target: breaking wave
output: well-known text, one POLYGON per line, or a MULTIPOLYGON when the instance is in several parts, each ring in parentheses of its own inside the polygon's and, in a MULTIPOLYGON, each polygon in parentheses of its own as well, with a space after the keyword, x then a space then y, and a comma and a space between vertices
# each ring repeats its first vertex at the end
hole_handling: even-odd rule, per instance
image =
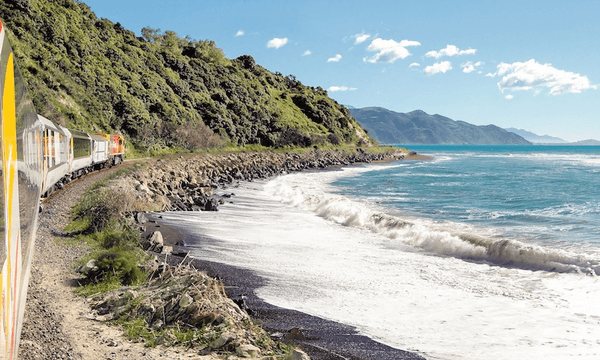
POLYGON ((600 274, 600 260, 589 254, 582 254, 569 250, 527 243, 513 239, 487 237, 476 235, 462 224, 438 223, 418 218, 410 218, 404 219, 402 215, 392 215, 385 209, 339 195, 329 193, 325 189, 314 184, 306 186, 306 181, 293 175, 276 178, 264 186, 266 191, 280 201, 312 212, 323 218, 341 225, 368 230, 384 236, 391 241, 385 246, 403 246, 436 255, 450 256, 466 260, 484 261, 492 264, 531 270, 541 270, 557 272, 574 272, 596 276, 600 274))

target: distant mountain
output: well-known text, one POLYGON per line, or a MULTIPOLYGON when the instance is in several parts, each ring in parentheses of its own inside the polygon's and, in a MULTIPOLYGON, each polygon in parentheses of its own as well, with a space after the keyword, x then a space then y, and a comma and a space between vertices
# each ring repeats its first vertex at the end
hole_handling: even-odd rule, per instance
POLYGON ((369 107, 357 109, 350 109, 351 114, 365 129, 369 131, 369 135, 381 143, 386 144, 483 144, 489 145, 506 144, 527 145, 531 143, 518 135, 507 131, 494 125, 478 126, 461 121, 456 121, 440 115, 430 115, 420 110, 416 110, 408 113, 400 113, 377 107, 369 107))
POLYGON ((592 139, 587 139, 589 140, 585 140, 569 143, 569 145, 584 145, 588 146, 591 145, 596 146, 600 146, 600 141, 592 139))
POLYGON ((510 128, 506 128, 507 131, 517 134, 522 137, 528 141, 533 143, 554 144, 563 144, 568 142, 560 138, 547 135, 541 136, 531 132, 522 129, 510 128))

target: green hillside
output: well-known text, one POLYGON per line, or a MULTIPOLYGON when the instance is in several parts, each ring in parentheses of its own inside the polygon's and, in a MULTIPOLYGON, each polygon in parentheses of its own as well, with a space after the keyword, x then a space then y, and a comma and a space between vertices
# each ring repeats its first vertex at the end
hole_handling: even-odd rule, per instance
POLYGON ((120 132, 140 150, 158 150, 168 147, 195 149, 227 143, 240 146, 254 144, 277 147, 291 145, 309 146, 318 144, 359 143, 368 144, 372 142, 346 108, 330 98, 324 89, 305 86, 292 75, 286 76, 271 72, 257 64, 251 56, 241 56, 236 59, 227 59, 213 41, 184 38, 173 32, 144 28, 140 37, 107 19, 98 19, 86 4, 71 0, 1 0, 0 5, 0 18, 7 27, 17 60, 39 113, 67 127, 92 132, 120 132))
POLYGON ((477 126, 461 121, 456 121, 440 115, 430 115, 420 110, 416 110, 408 113, 400 113, 377 107, 358 108, 349 109, 352 114, 369 133, 373 138, 382 143, 389 144, 479 144, 488 145, 497 144, 526 145, 531 143, 514 133, 505 130, 495 125, 477 126))

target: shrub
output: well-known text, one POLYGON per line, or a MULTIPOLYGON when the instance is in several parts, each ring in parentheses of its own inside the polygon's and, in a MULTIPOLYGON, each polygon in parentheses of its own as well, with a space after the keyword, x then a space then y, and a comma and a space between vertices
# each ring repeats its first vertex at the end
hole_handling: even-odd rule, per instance
MULTIPOLYGON (((110 224, 120 222, 125 216, 127 212, 140 211, 145 211, 152 207, 137 196, 137 191, 133 188, 131 184, 121 179, 117 179, 109 181, 102 181, 97 183, 89 189, 75 206, 71 212, 73 222, 67 226, 67 231, 89 234, 102 231, 110 224)), ((118 172, 115 176, 123 175, 123 172, 118 172)))
POLYGON ((284 147, 289 145, 306 147, 311 145, 312 141, 310 137, 305 135, 299 131, 295 129, 285 129, 281 134, 276 144, 279 147, 284 147))
POLYGON ((178 143, 183 147, 191 151, 201 149, 205 149, 219 147, 223 146, 223 142, 220 136, 216 134, 201 121, 199 121, 197 125, 189 122, 177 127, 175 133, 178 143))
POLYGON ((99 282, 108 277, 115 277, 122 285, 130 285, 138 283, 144 279, 144 275, 138 266, 143 257, 138 252, 122 247, 117 246, 101 252, 97 254, 96 266, 97 270, 88 272, 88 278, 94 282, 99 282))
POLYGON ((337 135, 333 133, 332 133, 328 135, 328 139, 330 143, 334 145, 338 145, 341 144, 341 141, 337 135))
POLYGON ((139 242, 139 233, 129 224, 125 221, 113 221, 107 226, 106 226, 102 232, 92 234, 91 236, 101 248, 108 249, 116 247, 130 248, 132 249, 137 247, 139 242))

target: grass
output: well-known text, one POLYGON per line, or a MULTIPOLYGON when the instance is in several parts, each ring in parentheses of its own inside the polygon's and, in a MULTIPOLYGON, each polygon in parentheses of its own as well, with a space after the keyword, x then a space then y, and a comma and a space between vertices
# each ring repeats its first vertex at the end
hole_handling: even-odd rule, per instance
POLYGON ((59 238, 55 238, 55 243, 62 246, 79 246, 83 243, 82 242, 78 237, 57 237, 59 238))
POLYGON ((90 228, 92 224, 90 219, 86 217, 82 218, 76 219, 72 221, 66 226, 64 230, 68 233, 72 233, 70 234, 77 233, 81 233, 85 231, 90 228))
POLYGON ((120 169, 110 176, 93 184, 85 193, 71 211, 72 221, 65 227, 65 231, 72 235, 72 241, 80 244, 85 243, 89 246, 90 252, 75 265, 83 266, 93 259, 96 267, 87 271, 86 278, 76 292, 84 296, 110 291, 126 285, 140 284, 147 277, 137 265, 145 261, 146 255, 140 245, 140 231, 124 215, 130 202, 128 198, 135 197, 135 194, 128 194, 126 189, 115 190, 109 186, 110 181, 128 174, 143 165, 136 165, 120 169))
POLYGON ((146 347, 152 348, 164 344, 170 346, 174 346, 178 345, 190 348, 197 346, 200 348, 204 348, 220 337, 226 327, 219 327, 209 331, 205 327, 199 328, 183 328, 175 327, 163 328, 158 330, 150 329, 148 325, 144 319, 137 317, 138 318, 128 319, 122 318, 111 322, 122 327, 125 337, 130 340, 142 340, 146 347))
POLYGON ((113 290, 119 289, 123 286, 118 278, 110 276, 106 278, 99 282, 91 282, 81 286, 75 289, 75 293, 83 297, 90 297, 99 294, 103 294, 113 290))
POLYGON ((130 340, 136 340, 143 339, 146 346, 149 347, 155 347, 158 345, 157 340, 159 334, 157 334, 153 331, 149 330, 146 323, 142 318, 136 318, 132 320, 119 320, 114 323, 121 325, 123 329, 125 337, 130 340))
MULTIPOLYGON (((288 152, 300 154, 303 154, 314 150, 316 148, 312 147, 290 146, 278 148, 273 148, 255 144, 251 144, 243 147, 235 146, 230 146, 220 149, 216 149, 208 151, 203 151, 199 153, 208 153, 216 155, 228 153, 252 152, 256 153, 265 152, 284 153, 288 152)), ((352 152, 357 150, 358 146, 350 144, 333 145, 329 143, 321 143, 316 145, 318 150, 330 150, 352 152)), ((362 149, 367 152, 376 154, 385 153, 389 151, 396 151, 400 150, 408 154, 408 149, 390 146, 374 146, 372 147, 363 147, 362 149)))

